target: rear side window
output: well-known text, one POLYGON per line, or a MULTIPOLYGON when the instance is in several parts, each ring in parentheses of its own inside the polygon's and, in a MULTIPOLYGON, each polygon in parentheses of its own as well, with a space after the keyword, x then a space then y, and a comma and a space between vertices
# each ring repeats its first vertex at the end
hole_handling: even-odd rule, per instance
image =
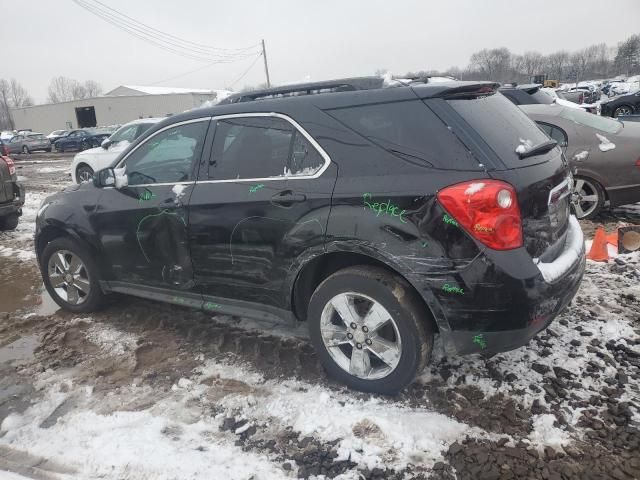
POLYGON ((330 110, 326 111, 346 126, 378 146, 401 158, 444 169, 462 169, 477 168, 478 163, 460 141, 455 137, 444 123, 420 100, 350 107, 330 110))
POLYGON ((521 145, 534 146, 549 140, 547 137, 526 114, 503 96, 495 94, 483 98, 452 100, 446 102, 478 133, 508 167, 522 166, 540 162, 541 156, 536 156, 521 160, 515 150, 521 145))
POLYGON ((538 122, 538 125, 549 137, 558 142, 559 146, 566 148, 568 144, 568 140, 563 130, 559 128, 542 122, 538 122))
POLYGON ((209 178, 220 180, 270 178, 293 176, 312 176, 324 166, 324 159, 311 143, 285 119, 271 117, 240 117, 242 118, 222 119, 217 121, 209 172, 209 178))
POLYGON ((538 89, 534 93, 530 94, 538 103, 543 104, 550 104, 554 103, 554 100, 550 95, 543 91, 538 89))
POLYGON ((581 125, 589 127, 613 134, 618 133, 623 127, 622 123, 613 119, 588 113, 581 110, 570 108, 563 108, 560 113, 560 116, 564 118, 572 121, 581 125))

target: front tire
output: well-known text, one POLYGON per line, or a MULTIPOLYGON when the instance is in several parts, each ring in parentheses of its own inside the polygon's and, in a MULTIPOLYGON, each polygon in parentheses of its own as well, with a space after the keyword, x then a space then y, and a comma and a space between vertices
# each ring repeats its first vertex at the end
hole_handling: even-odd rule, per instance
POLYGON ((27 146, 25 144, 22 148, 22 153, 25 154, 29 154, 30 152, 27 146))
POLYGON ((15 230, 17 228, 19 221, 19 215, 16 213, 7 216, 3 218, 0 218, 0 230, 5 231, 15 230))
POLYGON ((330 375, 350 387, 361 391, 394 394, 410 384, 427 363, 433 347, 433 328, 430 316, 409 285, 404 279, 381 268, 366 266, 358 266, 343 269, 326 278, 317 288, 311 298, 308 309, 308 316, 310 335, 320 361, 330 375))
POLYGON ((42 252, 40 266, 45 286, 48 292, 56 303, 63 309, 77 313, 82 313, 95 311, 103 305, 105 297, 99 285, 99 269, 84 246, 67 237, 60 237, 49 243, 42 252))
POLYGON ((590 219, 596 216, 601 210, 605 201, 605 195, 604 190, 599 183, 589 178, 583 177, 575 177, 574 186, 574 190, 572 194, 572 204, 576 215, 578 219, 590 219))
POLYGON ((633 114, 633 109, 631 106, 627 105, 621 105, 614 110, 613 115, 614 118, 617 118, 618 116, 631 115, 633 114))

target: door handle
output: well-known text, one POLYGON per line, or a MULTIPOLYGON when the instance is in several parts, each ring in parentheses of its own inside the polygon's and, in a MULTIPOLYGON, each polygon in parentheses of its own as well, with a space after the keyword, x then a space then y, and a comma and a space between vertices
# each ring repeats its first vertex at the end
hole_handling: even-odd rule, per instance
POLYGON ((300 203, 306 201, 306 195, 288 190, 279 192, 271 197, 271 203, 278 206, 291 207, 295 203, 300 203))

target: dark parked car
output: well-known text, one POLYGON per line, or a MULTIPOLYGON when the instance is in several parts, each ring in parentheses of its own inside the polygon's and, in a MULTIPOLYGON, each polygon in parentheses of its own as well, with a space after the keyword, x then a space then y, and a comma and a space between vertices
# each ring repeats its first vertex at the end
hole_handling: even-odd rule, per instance
POLYGON ((0 230, 12 230, 16 228, 19 222, 19 218, 22 214, 22 209, 25 199, 25 191, 23 186, 17 180, 16 168, 12 159, 7 156, 7 152, 0 140, 0 230))
POLYGON ((630 115, 640 113, 640 91, 628 94, 619 96, 606 100, 606 99, 601 102, 601 115, 617 118, 619 116, 630 115))
POLYGON ((95 133, 80 129, 81 130, 72 130, 65 136, 55 141, 54 145, 56 150, 60 152, 75 150, 81 151, 99 146, 104 139, 108 138, 111 133, 101 132, 97 132, 95 133))
POLYGON ((362 78, 291 86, 235 95, 217 106, 189 111, 157 123, 123 151, 110 167, 96 172, 93 182, 73 186, 44 200, 37 217, 35 247, 46 288, 58 304, 71 312, 89 312, 99 307, 108 293, 119 292, 218 313, 306 321, 320 360, 331 375, 359 390, 393 393, 410 383, 429 360, 435 332, 439 332, 450 354, 493 353, 523 346, 568 305, 578 289, 585 267, 584 241, 579 224, 569 212, 570 171, 561 151, 524 113, 496 91, 499 85, 487 82, 411 83, 383 89, 382 79, 362 78))
POLYGON ((555 100, 543 91, 539 90, 543 85, 535 84, 526 84, 528 85, 504 86, 499 89, 499 91, 516 105, 537 104, 552 104, 555 100))

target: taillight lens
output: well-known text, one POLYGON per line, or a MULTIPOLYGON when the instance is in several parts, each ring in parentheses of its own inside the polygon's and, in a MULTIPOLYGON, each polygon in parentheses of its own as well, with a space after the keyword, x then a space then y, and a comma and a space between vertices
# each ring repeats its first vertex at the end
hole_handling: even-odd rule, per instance
POLYGON ((14 175, 16 171, 15 165, 12 159, 8 157, 3 157, 2 160, 4 160, 8 167, 10 175, 14 175))
POLYGON ((476 180, 453 185, 438 192, 437 197, 440 203, 470 235, 490 248, 497 250, 506 250, 518 248, 523 245, 522 222, 515 189, 508 183, 496 180, 476 180))
POLYGON ((635 163, 636 166, 639 167, 640 167, 640 158, 638 158, 635 163))

